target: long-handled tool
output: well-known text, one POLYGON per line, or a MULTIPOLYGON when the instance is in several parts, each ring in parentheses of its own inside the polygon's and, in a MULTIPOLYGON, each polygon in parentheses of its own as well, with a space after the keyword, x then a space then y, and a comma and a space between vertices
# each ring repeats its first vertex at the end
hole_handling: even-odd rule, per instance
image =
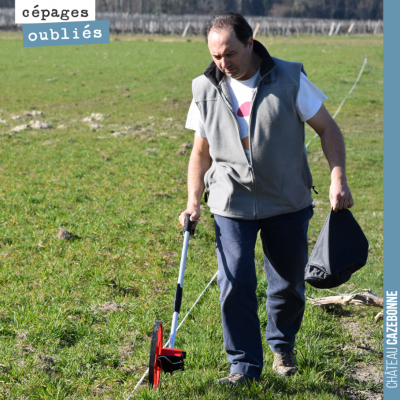
POLYGON ((161 321, 156 321, 153 328, 150 352, 149 365, 149 380, 155 390, 158 387, 162 372, 169 373, 179 370, 184 370, 184 358, 186 358, 186 353, 179 349, 174 348, 178 320, 182 299, 182 292, 184 275, 188 248, 190 235, 194 233, 193 224, 190 220, 190 215, 187 215, 185 220, 184 237, 178 280, 174 301, 174 309, 169 344, 169 348, 163 348, 163 327, 161 321))

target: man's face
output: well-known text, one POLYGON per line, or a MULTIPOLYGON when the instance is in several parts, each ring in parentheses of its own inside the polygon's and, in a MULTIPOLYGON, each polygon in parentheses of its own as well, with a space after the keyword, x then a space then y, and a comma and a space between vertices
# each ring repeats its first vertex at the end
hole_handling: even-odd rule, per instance
POLYGON ((251 78, 251 76, 247 76, 251 67, 252 59, 253 41, 252 37, 248 39, 248 45, 246 46, 236 38, 236 37, 232 29, 224 29, 220 30, 210 30, 208 37, 208 47, 214 62, 221 71, 232 78, 239 80, 245 80, 251 78))

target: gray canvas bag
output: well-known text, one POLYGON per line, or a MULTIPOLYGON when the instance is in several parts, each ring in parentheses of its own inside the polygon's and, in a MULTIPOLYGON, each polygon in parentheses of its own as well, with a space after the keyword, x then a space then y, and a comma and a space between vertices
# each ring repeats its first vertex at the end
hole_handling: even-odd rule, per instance
POLYGON ((362 230, 350 211, 345 209, 334 212, 331 209, 318 238, 305 270, 305 281, 314 287, 324 289, 336 287, 346 282, 350 279, 352 274, 361 268, 366 264, 368 255, 368 242, 362 230))

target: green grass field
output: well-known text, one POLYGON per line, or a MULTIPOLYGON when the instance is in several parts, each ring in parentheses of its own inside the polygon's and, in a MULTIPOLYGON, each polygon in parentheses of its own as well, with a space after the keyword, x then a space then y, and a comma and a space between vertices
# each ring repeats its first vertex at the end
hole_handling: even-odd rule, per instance
MULTIPOLYGON (((191 97, 191 79, 201 74, 211 59, 202 38, 187 40, 156 37, 117 37, 107 45, 23 48, 20 34, 2 32, 0 38, 0 228, 0 399, 126 399, 147 367, 153 321, 160 318, 169 332, 183 234, 176 217, 186 204, 186 170, 190 153, 178 155, 184 143, 193 141, 193 133, 183 128, 191 97), (12 128, 34 120, 50 124, 54 129, 28 129, 13 133, 12 128), (68 241, 56 238, 61 225, 77 237, 68 241), (108 114, 103 121, 82 122, 93 113, 108 114), (108 301, 123 306, 116 311, 100 308, 108 301), (24 112, 42 111, 44 116, 25 117, 24 112)), ((382 352, 382 323, 374 324, 373 319, 379 309, 349 306, 338 312, 327 312, 308 304, 296 344, 301 374, 282 380, 271 371, 272 354, 264 340, 265 366, 259 384, 235 391, 219 387, 213 382, 230 371, 223 347, 217 286, 213 284, 177 334, 176 347, 187 351, 186 372, 172 376, 157 392, 149 389, 146 380, 134 397, 140 399, 379 399, 382 392, 382 356, 356 348, 364 343, 382 352)), ((359 83, 336 119, 344 134, 348 156, 348 178, 355 202, 353 212, 370 241, 369 263, 346 284, 334 291, 342 294, 368 288, 382 296, 383 239, 382 158, 382 114, 383 58, 382 37, 260 38, 274 57, 303 62, 309 77, 329 98, 325 104, 332 115, 354 83, 366 55, 369 61, 359 83)), ((205 209, 195 237, 191 240, 185 277, 182 317, 217 270, 212 219, 205 209)), ((309 232, 310 252, 328 212, 329 170, 317 138, 309 146, 309 160, 318 194, 314 196, 316 206, 309 232)), ((266 281, 263 272, 261 245, 257 245, 259 315, 263 331, 266 325, 266 281)), ((329 296, 332 292, 307 287, 307 297, 329 296)), ((307 141, 314 133, 307 128, 307 141)))

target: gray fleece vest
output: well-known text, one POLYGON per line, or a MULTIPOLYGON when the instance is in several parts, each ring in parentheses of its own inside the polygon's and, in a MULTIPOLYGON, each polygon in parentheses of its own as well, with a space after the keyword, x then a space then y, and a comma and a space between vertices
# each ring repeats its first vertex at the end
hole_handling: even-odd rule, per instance
POLYGON ((207 137, 212 164, 204 178, 206 190, 209 195, 208 204, 212 213, 227 217, 252 220, 298 211, 310 205, 312 201, 311 192, 312 178, 307 159, 307 154, 304 142, 304 124, 297 115, 295 104, 299 88, 300 72, 304 71, 301 63, 289 62, 271 57, 261 43, 254 41, 254 50, 261 57, 262 61, 250 112, 249 134, 251 165, 248 161, 241 142, 240 133, 224 75, 212 61, 202 76, 193 80, 193 96, 202 116, 207 137))

